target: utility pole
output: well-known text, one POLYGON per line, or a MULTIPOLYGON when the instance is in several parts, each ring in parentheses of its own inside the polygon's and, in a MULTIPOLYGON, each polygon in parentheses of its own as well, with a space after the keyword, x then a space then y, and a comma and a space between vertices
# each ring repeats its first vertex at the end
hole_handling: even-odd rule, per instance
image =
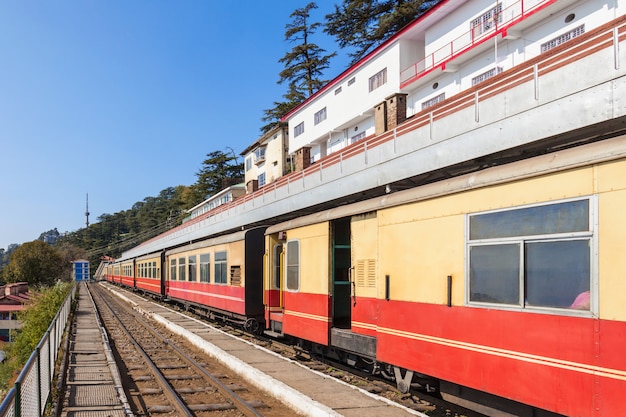
POLYGON ((86 195, 86 209, 85 213, 86 219, 86 226, 88 229, 89 225, 89 213, 90 215, 88 208, 88 192, 86 195))

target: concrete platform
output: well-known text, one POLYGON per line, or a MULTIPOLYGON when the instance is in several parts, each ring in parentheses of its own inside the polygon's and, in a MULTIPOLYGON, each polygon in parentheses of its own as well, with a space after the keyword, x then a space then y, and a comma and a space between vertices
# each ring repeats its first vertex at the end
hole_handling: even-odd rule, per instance
POLYGON ((95 307, 87 290, 85 283, 81 283, 78 295, 78 303, 70 336, 65 377, 65 391, 60 412, 61 417, 129 417, 133 416, 121 384, 121 379, 108 343, 96 315, 95 307))
POLYGON ((243 340, 238 339, 206 323, 145 300, 132 293, 107 284, 103 284, 114 294, 132 304, 137 309, 149 315, 172 331, 186 338, 193 344, 238 373, 252 384, 284 402, 303 415, 319 417, 337 416, 352 417, 384 417, 425 416, 425 414, 403 407, 388 400, 306 367, 294 361, 285 358, 267 349, 243 340))

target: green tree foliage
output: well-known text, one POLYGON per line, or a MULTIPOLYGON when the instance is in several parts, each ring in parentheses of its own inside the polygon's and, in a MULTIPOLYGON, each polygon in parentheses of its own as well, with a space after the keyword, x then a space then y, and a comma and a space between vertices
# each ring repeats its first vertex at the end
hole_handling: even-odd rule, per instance
POLYGON ((62 283, 40 290, 35 294, 31 294, 31 300, 26 309, 18 314, 18 318, 23 324, 22 328, 18 331, 13 343, 2 348, 6 350, 6 359, 0 366, 0 387, 5 389, 13 382, 19 371, 26 363, 46 332, 73 286, 69 283, 62 283))
POLYGON ((278 61, 284 65, 284 69, 279 74, 279 84, 288 83, 288 92, 282 97, 286 100, 282 102, 274 102, 274 107, 264 111, 265 115, 262 120, 269 123, 260 129, 265 133, 286 114, 295 107, 322 87, 328 81, 322 79, 324 71, 329 67, 330 61, 337 53, 325 54, 326 51, 310 41, 321 23, 317 22, 310 22, 310 11, 319 7, 312 1, 304 7, 295 10, 290 16, 293 22, 286 24, 285 39, 295 46, 278 61))
POLYGON ((420 15, 438 3, 440 0, 343 0, 340 6, 336 5, 333 13, 326 15, 327 20, 324 32, 335 37, 341 48, 351 48, 355 51, 349 54, 354 63, 388 39, 420 15))
POLYGON ((244 181, 244 167, 243 162, 239 163, 234 151, 231 150, 231 154, 227 154, 221 151, 215 151, 207 154, 207 158, 203 161, 201 169, 196 173, 197 181, 193 186, 195 195, 199 203, 227 187, 244 181))
POLYGON ((9 282, 27 282, 30 284, 39 284, 50 285, 60 278, 63 270, 63 260, 58 251, 48 244, 38 240, 24 243, 12 254, 10 262, 4 273, 4 278, 9 282))

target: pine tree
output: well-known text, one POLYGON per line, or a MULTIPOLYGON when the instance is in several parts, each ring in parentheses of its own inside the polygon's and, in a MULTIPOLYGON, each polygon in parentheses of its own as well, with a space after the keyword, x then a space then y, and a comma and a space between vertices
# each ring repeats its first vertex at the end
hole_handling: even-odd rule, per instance
POLYGON ((295 43, 294 47, 278 61, 286 66, 279 74, 279 84, 288 83, 288 92, 282 97, 286 100, 282 102, 274 102, 274 107, 265 111, 265 117, 261 120, 270 122, 262 128, 263 133, 267 131, 287 113, 322 87, 328 81, 322 79, 323 73, 329 66, 330 61, 337 53, 325 54, 326 50, 311 42, 311 38, 322 23, 316 22, 310 23, 310 11, 318 7, 313 1, 303 8, 297 9, 290 15, 292 22, 286 25, 285 39, 291 43, 295 43))
POLYGON ((193 186, 195 191, 200 199, 198 203, 213 195, 227 187, 236 183, 243 182, 244 178, 244 169, 243 162, 238 164, 237 157, 231 149, 232 155, 229 155, 221 151, 215 151, 207 154, 207 158, 203 161, 201 170, 196 173, 197 181, 193 186))
POLYGON ((335 36, 340 47, 355 49, 349 55, 354 63, 388 39, 429 9, 441 0, 344 0, 340 7, 336 5, 334 13, 326 15, 327 22, 323 32, 335 36))

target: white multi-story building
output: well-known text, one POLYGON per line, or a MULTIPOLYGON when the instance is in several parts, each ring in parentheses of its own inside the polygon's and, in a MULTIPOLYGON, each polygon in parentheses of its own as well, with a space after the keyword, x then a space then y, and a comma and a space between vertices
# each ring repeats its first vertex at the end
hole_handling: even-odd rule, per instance
MULTIPOLYGON (((533 0, 443 0, 427 13, 344 72, 285 117, 291 134, 289 154, 303 153, 304 167, 353 143, 385 130, 394 128, 397 123, 420 113, 509 69, 532 60, 559 45, 600 26, 624 13, 624 5, 617 1, 533 0), (400 99, 400 115, 392 122, 380 123, 377 130, 376 111, 389 112, 389 102, 400 99)), ((583 74, 579 74, 570 80, 575 83, 583 74)), ((476 127, 464 124, 464 130, 476 127)))

